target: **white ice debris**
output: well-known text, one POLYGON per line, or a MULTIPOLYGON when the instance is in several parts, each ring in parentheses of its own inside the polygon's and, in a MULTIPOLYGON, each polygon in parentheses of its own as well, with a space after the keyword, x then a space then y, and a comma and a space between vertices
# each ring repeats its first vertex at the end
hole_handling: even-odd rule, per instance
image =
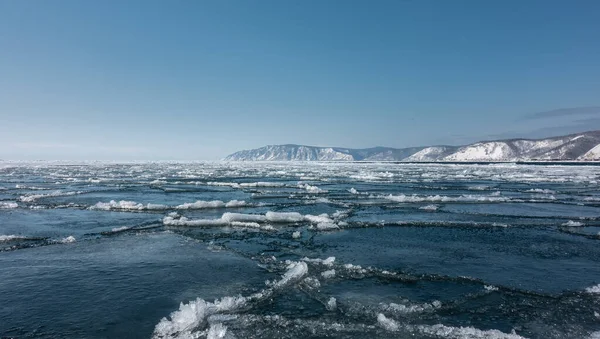
POLYGON ((316 193, 314 194, 321 193, 327 193, 328 191, 312 185, 299 183, 297 187, 305 190, 310 193, 316 193))
POLYGON ((585 290, 587 293, 596 294, 600 294, 600 284, 594 286, 586 288, 585 290))
POLYGON ((321 275, 323 278, 328 279, 335 277, 335 275, 336 273, 334 269, 330 269, 332 270, 327 270, 322 272, 321 275))
POLYGON ((303 221, 305 218, 304 216, 297 212, 274 212, 268 211, 265 215, 266 220, 276 223, 294 223, 303 221))
POLYGON ((410 332, 418 332, 426 335, 444 338, 463 339, 525 339, 525 338, 513 332, 509 334, 494 329, 490 330, 482 330, 471 327, 458 327, 446 326, 441 324, 431 325, 406 325, 402 326, 395 320, 387 317, 380 312, 377 316, 377 323, 383 328, 388 331, 398 331, 402 328, 410 332))
POLYGON ((315 225, 318 230, 327 230, 339 227, 326 213, 318 216, 310 215, 303 215, 297 212, 275 212, 269 211, 263 215, 257 214, 229 213, 231 212, 224 213, 220 219, 198 219, 192 220, 185 217, 179 217, 179 215, 169 215, 163 218, 163 224, 170 226, 235 226, 265 228, 269 226, 269 229, 273 229, 271 225, 262 226, 260 224, 269 223, 278 224, 307 222, 315 225))
POLYGON ((500 290, 499 289, 499 288, 495 286, 491 285, 484 285, 484 288, 485 290, 491 292, 500 290))
POLYGON ((7 202, 0 202, 0 209, 13 209, 18 207, 18 204, 14 202, 10 202, 11 201, 7 202))
POLYGON ((399 330, 399 326, 397 322, 392 319, 388 318, 384 315, 384 314, 380 313, 377 316, 377 320, 380 326, 386 330, 389 331, 397 331, 399 330))
POLYGON ((332 256, 325 259, 321 259, 317 258, 313 259, 305 257, 301 259, 301 261, 308 262, 312 263, 319 264, 330 267, 333 266, 334 263, 336 258, 332 256))
POLYGON ((501 197, 497 194, 487 195, 489 196, 481 195, 472 195, 450 196, 443 196, 439 195, 431 196, 407 195, 402 194, 398 195, 390 195, 384 196, 380 196, 380 198, 402 203, 430 202, 467 202, 471 201, 478 202, 500 202, 509 201, 510 199, 506 197, 501 197))
POLYGON ((155 185, 160 185, 167 184, 167 182, 163 180, 161 180, 157 179, 153 181, 148 184, 155 185))
MULTIPOLYGON (((219 314, 234 313, 244 308, 249 307, 252 302, 262 300, 272 295, 274 289, 280 289, 285 287, 291 283, 298 281, 308 273, 308 268, 305 262, 290 262, 287 267, 287 271, 283 274, 281 279, 271 284, 271 288, 259 292, 246 297, 238 296, 232 297, 228 296, 213 302, 208 302, 200 298, 186 304, 181 303, 179 309, 171 314, 169 318, 162 318, 154 329, 153 338, 158 339, 176 339, 198 338, 200 333, 195 330, 200 330, 207 327, 208 317, 219 314)), ((218 335, 224 336, 227 332, 225 327, 215 324, 212 332, 213 338, 220 338, 218 335)), ((207 333, 211 333, 210 327, 207 333)))
POLYGON ((99 202, 89 208, 92 210, 131 210, 129 211, 137 210, 141 211, 142 210, 163 210, 169 207, 164 205, 154 204, 148 204, 146 205, 132 201, 123 201, 125 200, 118 201, 112 200, 107 203, 99 202))
POLYGON ((600 331, 596 331, 591 333, 590 333, 589 337, 586 338, 588 339, 600 339, 600 331))
POLYGON ((119 201, 112 200, 109 202, 99 202, 89 208, 92 210, 115 210, 132 211, 155 210, 180 209, 178 210, 198 209, 221 208, 231 208, 248 206, 248 204, 244 201, 233 200, 228 202, 224 202, 219 200, 207 201, 198 201, 190 203, 186 203, 174 206, 169 206, 161 204, 154 204, 150 203, 146 204, 139 203, 132 201, 127 201, 123 200, 119 201))
POLYGON ((197 209, 220 208, 224 208, 243 207, 248 205, 245 201, 234 200, 227 202, 219 201, 221 200, 205 201, 200 200, 192 203, 186 203, 179 205, 175 206, 176 209, 197 209))
POLYGON ((0 242, 10 241, 14 240, 25 239, 25 237, 14 235, 0 235, 0 242))
POLYGON ((304 276, 308 273, 308 265, 304 262, 292 262, 287 266, 287 270, 280 280, 274 284, 274 287, 281 287, 288 284, 292 281, 304 276))
POLYGON ((417 304, 407 305, 402 304, 392 303, 383 307, 385 310, 397 313, 404 314, 408 314, 425 312, 430 311, 441 308, 442 305, 440 301, 436 300, 430 303, 417 304))
POLYGON ((331 296, 327 303, 326 308, 327 310, 332 311, 336 309, 337 307, 337 303, 336 298, 332 297, 331 296))
POLYGON ((67 237, 62 239, 61 242, 66 244, 67 243, 72 243, 76 242, 76 238, 73 236, 69 236, 67 237))
POLYGON ((525 192, 533 193, 548 194, 555 194, 556 192, 552 190, 548 189, 544 189, 536 188, 534 189, 530 189, 525 192))
POLYGON ((207 339, 222 339, 226 337, 227 331, 227 327, 225 326, 221 323, 217 323, 215 324, 211 324, 207 335, 207 339))
POLYGON ((247 301, 246 298, 240 296, 236 297, 225 297, 220 300, 216 300, 213 302, 207 302, 203 299, 199 298, 186 304, 180 303, 180 309, 170 314, 170 320, 164 317, 156 326, 154 332, 153 338, 193 338, 197 336, 192 336, 193 331, 200 326, 205 324, 206 318, 214 314, 229 312, 233 312, 245 306, 247 301))
POLYGON ((329 230, 339 229, 339 226, 336 224, 332 222, 326 222, 322 223, 318 223, 316 226, 317 229, 322 231, 329 230))
POLYGON ((423 334, 431 336, 438 336, 443 338, 464 339, 525 339, 525 338, 514 333, 515 332, 508 334, 495 329, 489 330, 482 330, 471 327, 457 327, 447 326, 440 324, 434 325, 419 325, 408 327, 409 329, 413 329, 423 334))
POLYGON ((81 191, 69 191, 65 192, 58 190, 53 192, 45 194, 26 195, 22 196, 19 197, 19 200, 23 202, 33 202, 39 199, 49 197, 53 197, 68 196, 80 194, 85 193, 81 191))
POLYGON ((308 277, 303 280, 303 281, 306 286, 312 289, 317 289, 321 287, 320 281, 316 278, 312 277, 308 277))
POLYGON ((225 182, 208 182, 204 185, 215 186, 222 186, 236 188, 256 188, 260 187, 269 188, 280 187, 284 187, 285 185, 284 183, 274 182, 249 182, 245 183, 225 182))

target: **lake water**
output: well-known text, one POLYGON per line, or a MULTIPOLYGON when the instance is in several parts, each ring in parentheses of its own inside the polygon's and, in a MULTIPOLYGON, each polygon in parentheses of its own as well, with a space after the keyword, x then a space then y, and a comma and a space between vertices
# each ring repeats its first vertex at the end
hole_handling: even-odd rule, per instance
POLYGON ((600 166, 493 164, 296 163, 160 163, 110 164, 10 163, 0 163, 0 337, 37 338, 453 338, 600 338, 600 166))

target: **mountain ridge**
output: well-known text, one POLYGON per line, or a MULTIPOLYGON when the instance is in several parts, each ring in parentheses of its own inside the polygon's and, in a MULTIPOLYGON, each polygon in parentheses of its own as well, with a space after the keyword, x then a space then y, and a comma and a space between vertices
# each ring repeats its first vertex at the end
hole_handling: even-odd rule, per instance
POLYGON ((395 161, 418 162, 452 162, 475 161, 489 162, 500 161, 593 161, 600 160, 600 130, 591 131, 538 139, 518 138, 486 140, 460 146, 442 145, 396 148, 381 146, 359 149, 340 147, 324 147, 293 144, 269 145, 254 149, 238 151, 225 157, 224 161, 395 161))

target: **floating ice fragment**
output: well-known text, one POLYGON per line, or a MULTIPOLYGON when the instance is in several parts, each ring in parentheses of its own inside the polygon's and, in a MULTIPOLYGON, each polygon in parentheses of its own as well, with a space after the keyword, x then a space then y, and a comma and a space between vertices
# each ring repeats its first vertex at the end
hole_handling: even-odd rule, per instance
POLYGON ((330 269, 332 270, 327 270, 322 272, 321 275, 324 278, 329 279, 335 277, 335 273, 336 274, 334 269, 330 269))
POLYGON ((562 224, 562 226, 574 227, 578 227, 583 226, 583 223, 574 221, 573 220, 569 220, 568 222, 562 224))
POLYGON ((14 235, 0 235, 0 242, 3 242, 15 240, 26 239, 25 237, 14 235))
POLYGON ((221 323, 215 323, 217 324, 212 324, 209 329, 207 336, 207 339, 224 339, 227 333, 227 327, 225 326, 221 323))
POLYGON ((377 316, 377 320, 380 326, 389 331, 397 331, 399 330, 399 326, 397 322, 392 319, 387 318, 384 314, 380 313, 377 316))
POLYGON ((499 288, 495 286, 491 285, 484 285, 484 289, 490 292, 497 291, 499 290, 499 288))
POLYGON ((308 192, 311 193, 326 193, 329 191, 321 189, 319 187, 310 185, 308 184, 303 184, 299 183, 298 186, 299 188, 304 189, 308 192))
POLYGON ((138 211, 145 210, 163 210, 169 208, 165 205, 153 204, 148 204, 146 205, 132 201, 127 201, 123 200, 119 201, 111 200, 109 203, 99 202, 88 209, 93 210, 140 210, 138 211))
MULTIPOLYGON (((238 296, 236 297, 223 297, 222 299, 209 302, 199 298, 186 304, 180 303, 179 310, 172 312, 169 318, 162 318, 154 329, 153 338, 157 339, 162 338, 176 338, 180 339, 189 338, 197 338, 201 335, 195 330, 205 328, 208 317, 219 314, 236 312, 243 308, 247 307, 250 302, 264 299, 273 293, 273 289, 267 289, 247 297, 238 296)), ((290 262, 285 273, 280 280, 270 284, 275 288, 282 288, 293 282, 297 281, 308 273, 308 268, 305 262, 290 262)), ((212 332, 215 335, 226 333, 226 328, 215 327, 212 332)))
POLYGON ((523 339, 525 338, 514 333, 509 334, 496 330, 482 330, 471 327, 454 327, 438 324, 436 325, 419 325, 412 327, 410 327, 424 334, 432 336, 437 336, 445 338, 450 338, 461 339, 465 338, 474 339, 523 339))
POLYGON ((294 223, 295 222, 299 222, 304 220, 304 216, 297 212, 268 212, 264 215, 268 221, 275 222, 290 222, 294 223))
POLYGON ((596 294, 600 294, 600 284, 594 286, 586 288, 585 290, 587 293, 596 294))
POLYGON ((308 277, 304 279, 304 283, 310 288, 313 289, 320 288, 321 285, 319 280, 315 278, 312 277, 308 277))
POLYGON ((76 238, 73 236, 69 236, 67 237, 62 239, 61 242, 64 243, 72 243, 76 242, 76 238))
POLYGON ((326 307, 327 310, 332 311, 336 309, 337 307, 337 303, 335 298, 333 297, 331 297, 328 301, 326 307))
POLYGON ((321 259, 317 258, 316 259, 312 259, 305 257, 301 259, 302 261, 307 262, 315 263, 320 264, 331 267, 334 263, 336 258, 332 256, 325 259, 321 259))
POLYGON ((14 202, 10 202, 11 201, 7 202, 0 202, 0 209, 13 209, 18 207, 18 204, 14 202))
POLYGON ((388 305, 384 306, 384 309, 393 312, 404 314, 418 313, 435 310, 435 309, 439 309, 442 305, 440 301, 436 300, 434 302, 428 303, 409 305, 399 304, 395 303, 391 303, 388 305))

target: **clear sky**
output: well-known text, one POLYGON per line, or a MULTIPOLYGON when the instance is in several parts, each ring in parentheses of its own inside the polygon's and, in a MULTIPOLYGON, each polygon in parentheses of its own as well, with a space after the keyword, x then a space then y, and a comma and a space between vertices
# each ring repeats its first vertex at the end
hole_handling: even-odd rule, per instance
POLYGON ((446 0, 380 1, 318 0, 84 1, 0 0, 0 159, 212 160, 236 151, 271 144, 293 143, 324 146, 369 147, 378 145, 396 147, 438 144, 461 144, 484 139, 524 136, 538 137, 600 128, 600 1, 510 0, 446 0))

